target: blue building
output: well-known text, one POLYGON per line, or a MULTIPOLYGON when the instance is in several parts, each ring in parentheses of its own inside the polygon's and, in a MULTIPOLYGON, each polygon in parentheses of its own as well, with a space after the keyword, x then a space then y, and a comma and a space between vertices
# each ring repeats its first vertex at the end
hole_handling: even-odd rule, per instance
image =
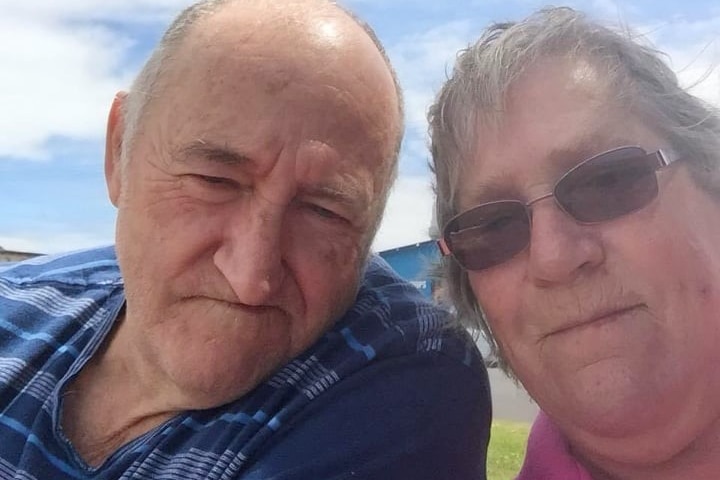
POLYGON ((408 245, 379 252, 379 255, 383 258, 404 278, 410 281, 427 296, 431 297, 435 286, 431 274, 431 270, 438 260, 440 254, 434 239, 422 242, 408 245))
MULTIPOLYGON (((433 278, 432 269, 441 256, 434 239, 426 241, 378 252, 402 277, 410 281, 428 297, 432 297, 439 285, 439 281, 433 278)), ((488 367, 497 365, 497 361, 491 353, 490 345, 477 329, 469 329, 475 339, 488 367)))

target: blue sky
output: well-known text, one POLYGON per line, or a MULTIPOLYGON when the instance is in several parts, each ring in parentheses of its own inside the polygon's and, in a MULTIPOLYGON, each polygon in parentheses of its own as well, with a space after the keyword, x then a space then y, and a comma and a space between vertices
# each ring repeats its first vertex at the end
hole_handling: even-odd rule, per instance
MULTIPOLYGON (((7 249, 42 252, 53 252, 113 243, 115 210, 107 200, 102 169, 106 113, 115 92, 127 87, 170 19, 191 1, 184 0, 65 0, 57 3, 44 0, 0 0, 0 246, 7 249)), ((425 111, 458 50, 474 40, 488 22, 517 19, 547 3, 533 0, 348 0, 344 3, 374 26, 395 65, 406 93, 408 126, 401 159, 401 174, 392 196, 374 248, 380 250, 425 240, 431 218, 432 196, 427 166, 425 111)), ((566 3, 608 22, 622 21, 650 38, 662 50, 670 54, 672 65, 687 86, 707 76, 706 80, 694 87, 697 94, 720 107, 720 4, 715 0, 625 0, 579 0, 566 3)))

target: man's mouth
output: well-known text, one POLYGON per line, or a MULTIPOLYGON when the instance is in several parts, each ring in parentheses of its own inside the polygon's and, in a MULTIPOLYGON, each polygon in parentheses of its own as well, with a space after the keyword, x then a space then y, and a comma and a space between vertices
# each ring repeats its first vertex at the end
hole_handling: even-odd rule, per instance
POLYGON ((270 305, 252 305, 246 304, 235 299, 223 298, 218 296, 199 295, 187 298, 196 301, 207 302, 208 304, 245 314, 256 315, 268 315, 277 314, 282 311, 278 306, 270 305))

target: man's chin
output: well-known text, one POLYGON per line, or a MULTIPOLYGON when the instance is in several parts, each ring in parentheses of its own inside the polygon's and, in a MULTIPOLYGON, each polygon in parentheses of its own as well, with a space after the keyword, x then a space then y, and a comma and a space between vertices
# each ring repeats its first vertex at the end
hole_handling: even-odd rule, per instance
POLYGON ((184 405, 179 406, 184 410, 192 410, 213 408, 237 400, 255 388, 286 362, 285 356, 271 354, 265 350, 266 357, 262 357, 258 351, 251 359, 244 355, 245 362, 237 356, 233 361, 224 363, 220 360, 210 363, 206 359, 189 356, 180 364, 176 365, 171 374, 175 388, 184 405), (258 359, 263 359, 262 363, 258 363, 258 359))

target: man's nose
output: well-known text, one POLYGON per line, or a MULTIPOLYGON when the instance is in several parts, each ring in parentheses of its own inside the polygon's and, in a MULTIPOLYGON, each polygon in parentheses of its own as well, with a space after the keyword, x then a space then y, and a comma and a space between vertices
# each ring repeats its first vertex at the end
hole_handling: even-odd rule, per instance
POLYGON ((230 221, 226 228, 222 243, 214 255, 214 263, 224 276, 240 302, 251 306, 261 306, 274 303, 273 297, 278 295, 285 279, 286 271, 283 255, 283 223, 285 212, 281 206, 267 204, 261 205, 256 204, 242 215, 238 215, 230 221))
POLYGON ((604 248, 595 227, 579 224, 556 204, 553 199, 548 198, 532 206, 531 237, 529 251, 529 275, 536 284, 543 286, 571 282, 579 275, 602 263, 604 259, 604 248))

